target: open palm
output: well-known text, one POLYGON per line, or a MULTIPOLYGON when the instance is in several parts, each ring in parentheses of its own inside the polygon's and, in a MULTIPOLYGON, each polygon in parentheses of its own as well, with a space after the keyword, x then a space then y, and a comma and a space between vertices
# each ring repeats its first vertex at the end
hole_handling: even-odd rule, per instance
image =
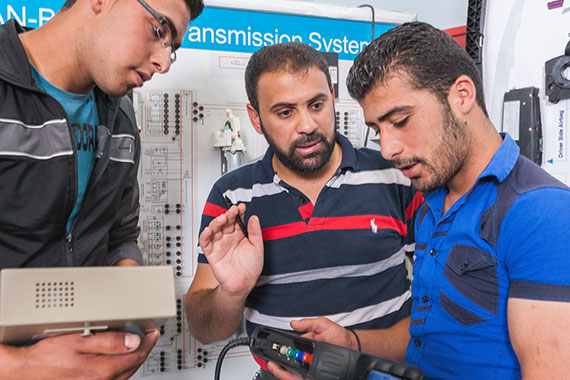
POLYGON ((258 217, 253 216, 249 219, 248 226, 249 238, 246 238, 236 222, 237 216, 245 214, 245 205, 232 206, 225 214, 216 217, 204 230, 200 236, 200 244, 211 268, 223 291, 232 295, 239 295, 248 294, 254 286, 263 268, 263 241, 258 217))

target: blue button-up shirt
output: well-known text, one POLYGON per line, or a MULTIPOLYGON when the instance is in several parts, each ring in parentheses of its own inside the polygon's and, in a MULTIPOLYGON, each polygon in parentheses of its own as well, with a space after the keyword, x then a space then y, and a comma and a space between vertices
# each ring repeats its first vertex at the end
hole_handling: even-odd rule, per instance
POLYGON ((570 190, 539 167, 519 156, 519 148, 509 135, 505 135, 503 143, 471 189, 443 214, 447 187, 439 188, 426 196, 424 205, 418 213, 415 226, 416 248, 412 289, 413 302, 410 331, 411 337, 407 351, 406 362, 421 368, 428 378, 459 379, 515 379, 521 377, 520 367, 509 337, 507 313, 507 302, 509 297, 570 302, 570 288, 570 190))

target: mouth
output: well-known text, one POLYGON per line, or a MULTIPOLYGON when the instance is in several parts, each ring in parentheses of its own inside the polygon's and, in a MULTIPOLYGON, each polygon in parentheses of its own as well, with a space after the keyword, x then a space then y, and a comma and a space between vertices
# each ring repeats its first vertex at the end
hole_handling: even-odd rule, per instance
POLYGON ((306 155, 314 153, 315 151, 319 149, 321 142, 320 140, 316 140, 311 142, 302 144, 296 146, 296 150, 300 153, 306 155))
POLYGON ((406 165, 399 165, 395 167, 400 170, 406 177, 411 178, 417 176, 419 173, 421 163, 420 162, 416 162, 406 165))
POLYGON ((137 85, 138 87, 142 87, 144 83, 150 79, 150 77, 149 75, 144 73, 145 72, 136 71, 137 77, 137 85))

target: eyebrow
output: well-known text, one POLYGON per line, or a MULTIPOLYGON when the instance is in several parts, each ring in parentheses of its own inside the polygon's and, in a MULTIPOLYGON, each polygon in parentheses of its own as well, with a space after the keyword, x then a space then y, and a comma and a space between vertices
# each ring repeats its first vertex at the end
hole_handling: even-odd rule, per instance
MULTIPOLYGON (((164 16, 162 16, 166 21, 167 24, 171 31, 172 35, 172 41, 174 41, 178 36, 178 32, 172 21, 168 17, 164 16)), ((173 43, 173 48, 174 46, 175 50, 179 48, 181 46, 178 44, 174 45, 173 43)))
MULTIPOLYGON (((270 107, 269 111, 274 111, 279 108, 284 107, 291 108, 295 107, 298 103, 294 103, 280 102, 281 103, 277 103, 270 107)), ((320 93, 310 98, 306 103, 306 104, 310 104, 318 100, 327 98, 327 94, 325 93, 320 93)))
POLYGON ((399 106, 401 107, 396 107, 392 109, 382 116, 377 119, 377 123, 382 123, 395 114, 396 114, 409 111, 414 108, 411 106, 399 106))

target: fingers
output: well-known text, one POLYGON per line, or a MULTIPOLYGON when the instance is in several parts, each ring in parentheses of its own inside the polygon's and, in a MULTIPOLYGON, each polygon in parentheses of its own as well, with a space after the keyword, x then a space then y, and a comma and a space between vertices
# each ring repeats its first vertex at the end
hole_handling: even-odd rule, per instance
POLYGON ((342 339, 345 335, 346 331, 343 327, 332 321, 324 317, 319 317, 317 318, 309 318, 295 321, 291 321, 290 325, 295 330, 302 333, 303 337, 315 340, 325 340, 331 343, 343 345, 341 343, 342 339))
POLYGON ((245 216, 246 206, 244 203, 241 203, 237 205, 240 215, 243 218, 245 216))
POLYGON ((296 331, 301 332, 305 332, 320 333, 326 329, 329 325, 333 323, 333 322, 327 319, 322 317, 316 318, 307 318, 299 320, 294 320, 290 322, 291 327, 296 331))
POLYGON ((299 376, 288 371, 274 362, 268 362, 268 367, 274 376, 281 380, 301 380, 303 379, 299 376))
MULTIPOLYGON (((78 334, 68 334, 46 338, 27 348, 25 353, 28 359, 28 369, 32 374, 41 370, 41 378, 60 379, 94 378, 109 379, 122 379, 121 374, 128 374, 125 379, 132 375, 144 361, 159 337, 158 331, 153 329, 141 339, 138 335, 124 332, 100 332, 90 336, 82 336, 78 334)), ((33 378, 24 374, 23 378, 33 378)))
POLYGON ((211 252, 214 247, 215 240, 216 242, 223 238, 223 235, 233 232, 234 228, 234 223, 229 223, 228 212, 237 213, 237 207, 233 207, 227 212, 219 216, 212 220, 208 226, 203 230, 199 237, 199 244, 203 251, 207 254, 211 252))
POLYGON ((304 332, 303 337, 319 341, 325 341, 334 344, 351 348, 356 347, 354 335, 342 326, 324 317, 320 317, 316 318, 309 318, 290 322, 291 327, 297 331, 304 332))
MULTIPOLYGON (((225 234, 231 234, 237 229, 239 229, 236 219, 241 215, 239 206, 233 206, 224 214, 226 218, 225 219, 221 218, 220 221, 224 221, 220 226, 221 231, 225 234)), ((244 210, 246 205, 240 205, 244 210)))
POLYGON ((159 330, 154 329, 147 332, 143 338, 139 347, 136 351, 127 355, 133 357, 128 359, 130 359, 130 363, 126 365, 125 369, 123 371, 115 380, 119 380, 128 379, 134 374, 150 353, 157 341, 160 336, 159 330))
POLYGON ((216 239, 220 239, 223 234, 230 234, 234 232, 236 228, 236 217, 244 213, 245 211, 245 205, 241 204, 238 206, 233 206, 224 213, 220 215, 211 221, 209 225, 210 231, 212 238, 216 239), (243 212, 239 211, 243 210, 243 212))
POLYGON ((212 232, 209 226, 207 226, 200 235, 199 238, 199 244, 203 251, 205 252, 209 252, 212 248, 211 246, 212 232))
POLYGON ((149 354, 152 349, 160 336, 160 334, 159 330, 155 329, 148 331, 143 338, 141 343, 138 349, 139 352, 145 357, 149 354))
POLYGON ((141 343, 141 338, 135 334, 119 332, 106 332, 102 333, 97 333, 91 336, 69 335, 66 336, 77 346, 77 352, 85 354, 95 354, 112 355, 129 353, 138 349, 141 343))
MULTIPOLYGON (((239 216, 243 222, 247 205, 242 203, 238 205, 230 207, 224 214, 220 215, 211 221, 207 227, 201 232, 199 239, 199 244, 207 255, 214 247, 215 243, 219 241, 225 240, 227 235, 231 235, 238 231, 237 235, 232 237, 232 240, 240 241, 244 238, 238 223, 237 219, 239 216)), ((262 242, 261 231, 258 218, 252 227, 248 226, 248 230, 251 230, 255 237, 256 245, 262 242)))

